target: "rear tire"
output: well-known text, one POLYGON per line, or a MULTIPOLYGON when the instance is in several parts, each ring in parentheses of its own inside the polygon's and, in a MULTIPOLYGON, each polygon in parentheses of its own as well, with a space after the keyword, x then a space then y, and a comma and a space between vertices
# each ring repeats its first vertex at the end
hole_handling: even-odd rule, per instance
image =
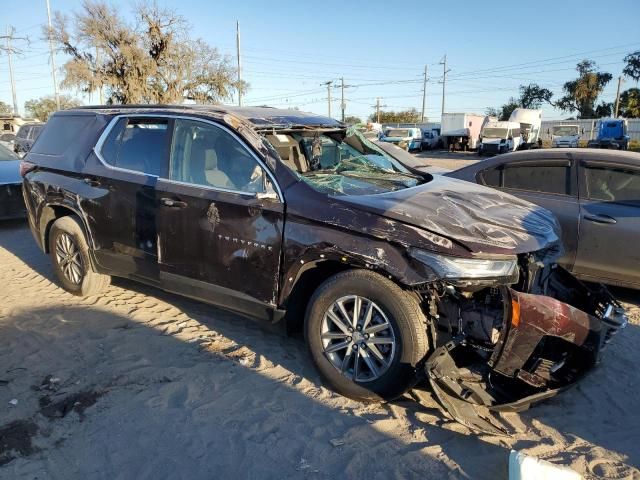
POLYGON ((94 271, 89 256, 89 248, 79 220, 76 216, 66 216, 58 219, 52 224, 49 236, 49 249, 55 273, 62 287, 68 292, 78 296, 86 296, 98 294, 109 286, 112 277, 94 271))
POLYGON ((323 283, 314 294, 308 306, 305 321, 305 337, 313 361, 326 383, 338 393, 357 400, 366 401, 393 400, 415 385, 417 378, 416 372, 429 350, 426 322, 417 297, 405 291, 391 281, 374 272, 363 270, 351 270, 336 274, 323 283), (342 328, 332 319, 331 312, 342 321, 342 328), (353 313, 358 308, 361 313, 353 323, 353 313), (369 304, 373 313, 366 322, 369 304), (360 308, 356 306, 356 298, 360 299, 360 308), (344 319, 352 321, 348 326, 344 319), (366 327, 358 330, 358 325, 366 327), (346 343, 346 347, 337 348, 346 343))

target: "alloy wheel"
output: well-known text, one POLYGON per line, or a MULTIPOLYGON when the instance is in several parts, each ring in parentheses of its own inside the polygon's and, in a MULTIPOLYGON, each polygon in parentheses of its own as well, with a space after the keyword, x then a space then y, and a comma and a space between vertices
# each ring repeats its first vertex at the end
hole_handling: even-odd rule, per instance
POLYGON ((74 240, 68 233, 63 232, 57 238, 55 247, 56 259, 61 270, 66 279, 77 285, 81 283, 84 275, 84 267, 81 253, 74 240))
POLYGON ((356 382, 366 382, 373 381, 379 378, 388 370, 396 353, 396 341, 393 328, 386 315, 376 303, 367 298, 355 295, 350 295, 339 298, 329 307, 324 316, 321 328, 321 339, 325 355, 334 367, 347 377, 356 382))

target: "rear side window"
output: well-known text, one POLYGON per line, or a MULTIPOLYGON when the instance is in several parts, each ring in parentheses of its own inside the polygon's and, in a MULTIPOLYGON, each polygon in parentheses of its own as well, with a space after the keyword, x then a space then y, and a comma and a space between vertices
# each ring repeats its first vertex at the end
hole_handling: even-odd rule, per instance
POLYGON ((17 135, 18 138, 27 138, 30 128, 29 126, 23 126, 18 130, 17 135))
POLYGON ((571 169, 569 163, 561 162, 557 164, 550 164, 534 165, 528 164, 524 165, 512 164, 502 165, 496 168, 486 170, 480 173, 480 179, 483 184, 493 187, 547 193, 567 195, 571 195, 571 169))
POLYGON ((111 131, 101 147, 100 152, 105 162, 115 167, 159 176, 166 164, 168 137, 168 119, 138 118, 120 118, 111 131))
POLYGON ((501 168, 493 168, 495 169, 486 170, 481 173, 482 184, 493 187, 501 187, 501 168))
POLYGON ((41 126, 32 126, 33 131, 29 138, 38 138, 31 150, 34 153, 49 155, 61 155, 77 138, 82 136, 84 131, 94 118, 92 116, 82 115, 62 115, 51 117, 44 128, 41 126))
POLYGON ((508 188, 528 191, 561 194, 566 195, 570 193, 570 167, 562 165, 536 165, 514 166, 508 165, 503 170, 503 179, 502 181, 504 188, 508 188))
POLYGON ((33 126, 31 130, 28 138, 34 140, 37 139, 43 128, 44 127, 39 125, 37 126, 33 126))
POLYGON ((602 167, 589 167, 585 168, 588 194, 589 199, 609 202, 628 203, 626 204, 640 205, 640 172, 631 170, 617 169, 602 167))

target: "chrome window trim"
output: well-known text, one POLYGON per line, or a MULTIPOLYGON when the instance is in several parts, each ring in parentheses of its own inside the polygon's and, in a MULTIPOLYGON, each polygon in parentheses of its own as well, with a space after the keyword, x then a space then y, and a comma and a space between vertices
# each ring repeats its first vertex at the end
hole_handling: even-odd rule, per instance
POLYGON ((267 175, 277 193, 280 202, 284 204, 284 197, 280 188, 273 174, 267 167, 263 160, 258 157, 233 130, 219 123, 206 119, 184 115, 158 114, 150 114, 146 113, 136 114, 119 114, 113 117, 100 136, 93 149, 96 156, 102 164, 108 169, 127 173, 131 173, 154 178, 171 183, 180 185, 189 186, 227 193, 231 193, 254 197, 258 195, 254 192, 248 192, 212 186, 206 186, 193 183, 174 180, 147 173, 114 166, 107 162, 102 155, 101 150, 104 143, 118 121, 122 118, 144 118, 177 119, 193 121, 208 124, 221 129, 232 136, 256 161, 267 175))
POLYGON ((187 186, 192 187, 219 192, 229 193, 236 194, 244 196, 252 197, 256 197, 256 192, 248 192, 231 189, 227 189, 222 187, 208 186, 175 180, 170 179, 162 177, 159 177, 159 181, 177 185, 187 186))

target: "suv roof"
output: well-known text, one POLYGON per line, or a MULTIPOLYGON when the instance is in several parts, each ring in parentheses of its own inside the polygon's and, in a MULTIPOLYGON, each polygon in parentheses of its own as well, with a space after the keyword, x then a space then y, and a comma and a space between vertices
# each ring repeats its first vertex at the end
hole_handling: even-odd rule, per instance
POLYGON ((83 111, 93 111, 109 115, 116 115, 126 113, 187 113, 218 118, 226 114, 231 114, 259 128, 282 126, 307 126, 344 127, 342 123, 332 118, 291 109, 281 109, 263 106, 259 107, 240 107, 220 105, 148 105, 107 105, 78 107, 64 112, 83 111))

